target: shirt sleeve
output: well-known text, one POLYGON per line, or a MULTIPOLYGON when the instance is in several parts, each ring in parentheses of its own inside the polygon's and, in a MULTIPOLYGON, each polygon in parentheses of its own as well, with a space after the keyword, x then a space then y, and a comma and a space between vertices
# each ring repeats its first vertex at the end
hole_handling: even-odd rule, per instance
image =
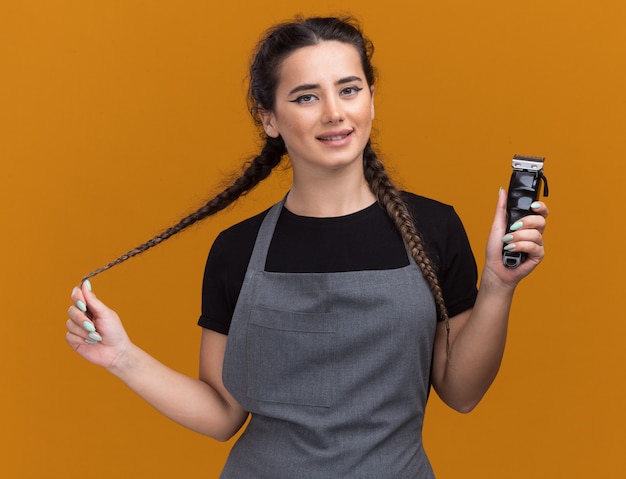
POLYGON ((234 309, 234 305, 228 291, 228 268, 225 259, 226 258, 223 238, 218 236, 210 250, 205 267, 202 288, 202 309, 198 324, 203 327, 224 334, 228 334, 232 313, 228 313, 234 309))
POLYGON ((478 272, 476 262, 464 226, 454 209, 450 206, 447 233, 445 237, 445 250, 442 254, 442 262, 439 273, 444 299, 450 318, 472 307, 476 301, 478 272))
POLYGON ((221 232, 215 240, 208 255, 205 267, 202 286, 202 307, 198 325, 223 334, 228 334, 232 317, 239 295, 260 225, 267 211, 242 222, 221 232))
POLYGON ((405 193, 405 199, 415 222, 417 228, 424 241, 427 255, 434 264, 448 311, 449 316, 452 317, 472 307, 476 300, 478 275, 476 262, 464 227, 461 220, 453 207, 433 200, 409 193, 405 193))

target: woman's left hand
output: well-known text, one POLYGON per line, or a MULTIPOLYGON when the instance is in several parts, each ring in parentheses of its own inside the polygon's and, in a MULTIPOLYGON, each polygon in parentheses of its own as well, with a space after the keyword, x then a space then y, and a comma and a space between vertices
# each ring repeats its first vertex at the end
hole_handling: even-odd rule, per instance
POLYGON ((514 291, 519 281, 532 272, 544 257, 543 233, 545 229, 548 210, 543 202, 534 202, 531 214, 522 218, 511 234, 507 234, 508 219, 506 210, 507 194, 502 188, 499 193, 496 210, 487 245, 485 262, 478 294, 474 307, 450 319, 450 332, 448 337, 445 324, 439 323, 436 339, 431 378, 433 385, 442 399, 453 408, 466 413, 476 406, 495 378, 501 363, 506 340, 509 312, 514 291), (511 269, 504 267, 502 255, 505 244, 515 245, 510 251, 526 253, 526 258, 517 268, 511 269), (449 340, 449 351, 446 345, 449 340))
POLYGON ((515 287, 519 281, 529 274, 543 259, 545 253, 544 249, 543 234, 545 230, 548 213, 548 209, 544 203, 540 201, 533 202, 532 213, 524 217, 514 225, 515 231, 506 234, 508 220, 506 210, 507 194, 505 190, 500 189, 497 206, 487 246, 485 268, 483 272, 483 281, 489 279, 498 280, 506 286, 515 287), (502 260, 502 248, 509 245, 510 251, 525 253, 527 258, 516 268, 512 269, 504 267, 502 260))

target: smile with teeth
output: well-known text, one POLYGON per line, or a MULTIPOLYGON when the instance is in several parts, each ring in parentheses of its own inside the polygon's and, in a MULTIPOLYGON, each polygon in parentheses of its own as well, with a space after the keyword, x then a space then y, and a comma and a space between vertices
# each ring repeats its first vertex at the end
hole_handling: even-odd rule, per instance
POLYGON ((351 134, 353 132, 347 132, 345 133, 326 136, 322 136, 318 137, 318 140, 325 141, 336 141, 341 140, 345 138, 351 134))

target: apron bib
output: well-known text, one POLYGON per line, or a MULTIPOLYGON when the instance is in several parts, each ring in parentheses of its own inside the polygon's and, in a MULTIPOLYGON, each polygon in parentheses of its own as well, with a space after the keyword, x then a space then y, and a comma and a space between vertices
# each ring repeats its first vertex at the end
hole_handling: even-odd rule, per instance
POLYGON ((421 436, 424 412, 430 386, 430 373, 437 312, 429 288, 410 255, 408 266, 399 269, 329 273, 280 273, 264 271, 266 258, 277 221, 283 206, 283 201, 270 209, 260 229, 232 320, 224 360, 223 383, 243 408, 251 413, 250 423, 232 449, 222 474, 221 479, 416 479, 435 478, 423 449, 421 436))

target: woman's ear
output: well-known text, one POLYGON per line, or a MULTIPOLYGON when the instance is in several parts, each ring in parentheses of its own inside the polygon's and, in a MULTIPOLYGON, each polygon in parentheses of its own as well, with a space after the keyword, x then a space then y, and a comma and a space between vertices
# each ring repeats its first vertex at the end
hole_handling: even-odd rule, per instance
POLYGON ((370 87, 371 99, 371 115, 372 121, 375 117, 375 113, 374 98, 375 89, 373 85, 370 87))
POLYGON ((265 131, 268 136, 273 138, 277 138, 280 134, 276 126, 276 122, 275 117, 273 112, 259 108, 258 113, 261 119, 263 127, 265 131))

